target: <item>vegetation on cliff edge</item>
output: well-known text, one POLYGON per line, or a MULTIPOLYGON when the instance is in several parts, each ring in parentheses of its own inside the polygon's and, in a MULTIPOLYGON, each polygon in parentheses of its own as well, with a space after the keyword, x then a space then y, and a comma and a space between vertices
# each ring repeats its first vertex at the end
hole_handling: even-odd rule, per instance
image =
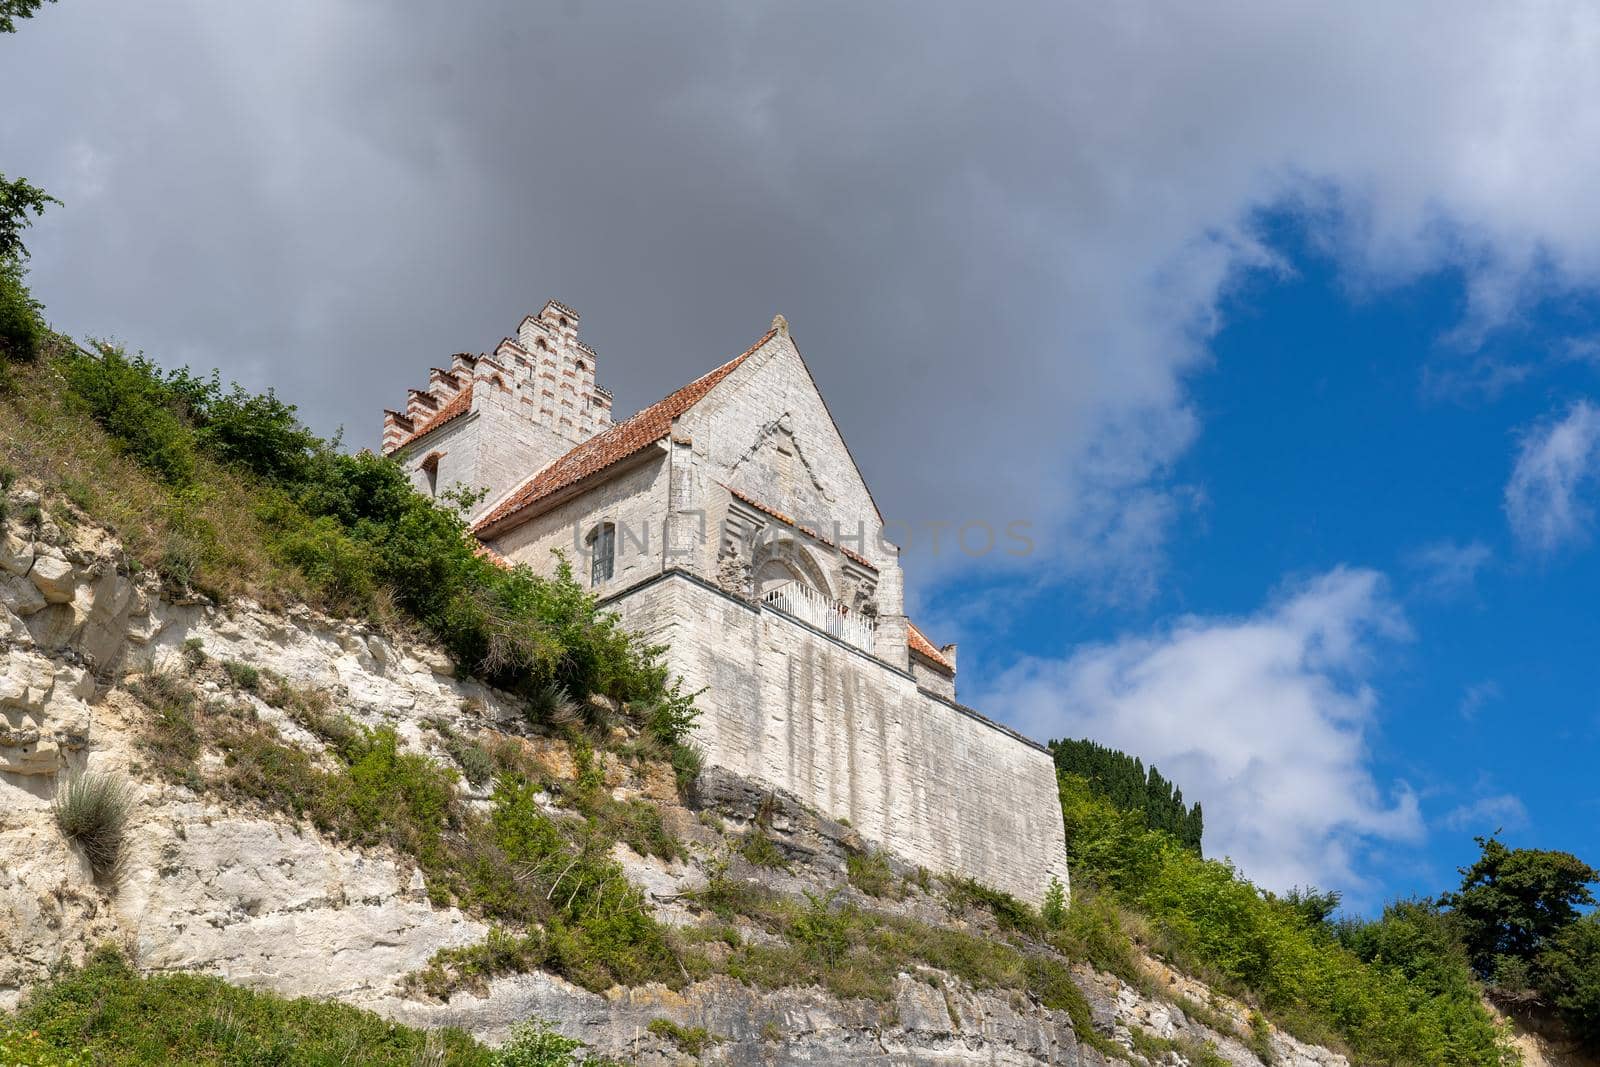
POLYGON ((1111 895, 1146 918, 1152 949, 1180 969, 1257 1005, 1278 1024, 1305 1041, 1346 1047, 1360 1063, 1403 1065, 1472 1065, 1494 1067, 1516 1061, 1481 1000, 1479 988, 1459 944, 1441 930, 1451 919, 1430 906, 1394 907, 1373 924, 1351 925, 1343 938, 1332 925, 1310 921, 1296 902, 1263 894, 1226 861, 1205 860, 1167 833, 1149 828, 1141 812, 1120 810, 1081 777, 1061 776, 1061 791, 1075 895, 1086 888, 1111 895))

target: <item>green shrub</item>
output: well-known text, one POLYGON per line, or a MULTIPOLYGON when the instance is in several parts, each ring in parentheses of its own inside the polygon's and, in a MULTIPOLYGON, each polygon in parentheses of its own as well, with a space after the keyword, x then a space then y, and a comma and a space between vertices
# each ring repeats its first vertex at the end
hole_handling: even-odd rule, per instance
POLYGON ((254 693, 259 691, 261 686, 261 671, 253 665, 231 660, 227 660, 222 663, 223 671, 232 685, 237 688, 254 693))
POLYGON ((171 484, 182 486, 191 483, 195 470, 195 453, 192 432, 174 409, 174 400, 153 364, 140 355, 130 360, 120 348, 101 343, 98 358, 76 352, 66 360, 66 376, 73 393, 89 412, 131 455, 171 484))
POLYGON ((582 1042, 564 1036, 555 1031, 547 1021, 535 1018, 526 1020, 515 1027, 507 1041, 495 1055, 492 1061, 493 1067, 567 1067, 572 1063, 574 1054, 582 1047, 582 1042))
POLYGON ((1067 901, 1065 888, 1058 878, 1052 875, 1041 910, 1041 918, 1047 927, 1053 930, 1060 929, 1065 923, 1067 912, 1067 901))
POLYGON ((1248 1018, 1249 1028, 1247 1043, 1252 1052, 1265 1064, 1270 1065, 1275 1061, 1271 1037, 1272 1030, 1268 1021, 1259 1011, 1251 1011, 1248 1018))
POLYGON ((4 361, 28 361, 36 358, 45 333, 45 328, 41 317, 42 305, 34 299, 25 285, 23 268, 16 261, 0 258, 0 372, 4 371, 4 361))
POLYGON ((709 1033, 703 1026, 685 1027, 665 1018, 656 1018, 649 1023, 647 1028, 650 1033, 670 1041, 681 1051, 690 1056, 698 1058, 712 1046, 724 1039, 709 1033))
POLYGON ((1129 934, 1124 928, 1119 910, 1109 894, 1097 892, 1085 883, 1075 891, 1071 903, 1062 916, 1059 926, 1049 934, 1049 943, 1071 958, 1088 962, 1098 969, 1137 985, 1141 980, 1140 970, 1129 934))
POLYGON ((7 1022, 0 1015, 0 1064, 33 1067, 95 1067, 95 1061, 88 1050, 54 1045, 35 1030, 24 1030, 7 1022))
POLYGON ((671 742, 668 753, 669 761, 672 767, 680 794, 684 796, 693 796, 696 785, 703 768, 704 756, 698 746, 683 740, 671 742))
POLYGON ((670 861, 686 855, 681 843, 667 828, 657 805, 641 798, 619 801, 603 793, 590 793, 579 804, 579 809, 590 818, 596 830, 608 837, 625 843, 640 856, 654 856, 670 861))
POLYGON ((783 852, 766 832, 761 827, 757 826, 745 834, 739 846, 739 852, 747 861, 756 866, 771 869, 788 869, 789 861, 783 852))
POLYGON ((452 733, 446 739, 446 748, 462 769, 463 775, 470 784, 475 787, 481 786, 493 778, 496 768, 494 759, 484 747, 452 733))
POLYGON ((1226 863, 1204 860, 1172 836, 1145 827, 1143 813, 1119 811, 1082 779, 1063 774, 1061 788, 1069 860, 1075 881, 1072 915, 1087 892, 1098 889, 1147 916, 1172 964, 1192 973, 1210 976, 1223 988, 1252 999, 1283 1028, 1310 1042, 1346 1044, 1360 1062, 1379 1064, 1500 1065, 1508 1054, 1461 957, 1454 963, 1430 950, 1422 951, 1439 971, 1432 984, 1415 980, 1419 964, 1392 963, 1376 955, 1366 961, 1322 927, 1310 927, 1291 901, 1267 898, 1226 863))
POLYGON ((123 778, 110 773, 86 772, 68 778, 58 788, 54 802, 55 818, 64 835, 78 843, 83 849, 96 875, 102 877, 112 874, 117 868, 123 846, 125 829, 134 801, 132 789, 123 778))
POLYGON ((386 1065, 416 1062, 428 1050, 438 1053, 435 1062, 452 1067, 479 1067, 493 1062, 490 1052, 455 1029, 423 1033, 335 1001, 288 999, 232 986, 215 977, 185 974, 137 975, 117 950, 107 948, 93 955, 81 969, 70 968, 32 991, 12 1022, 0 1015, 0 1063, 79 1065, 91 1063, 108 1067, 142 1067, 147 1064, 170 1063, 219 1065, 288 1063, 386 1065), (30 1034, 23 1054, 11 1059, 8 1032, 30 1034))
POLYGON ((850 904, 838 902, 837 892, 820 895, 805 892, 806 906, 794 917, 790 927, 790 932, 795 941, 824 966, 832 967, 837 965, 851 945, 857 912, 850 904))
POLYGON ((1011 894, 987 886, 969 877, 945 876, 947 898, 956 909, 979 908, 989 911, 1003 930, 1022 932, 1040 936, 1046 931, 1038 912, 1011 894))
POLYGON ((1134 1051, 1153 1064, 1173 1062, 1171 1057, 1175 1054, 1192 1067, 1229 1067, 1230 1061, 1223 1058, 1212 1044, 1191 1039, 1177 1039, 1161 1037, 1137 1025, 1128 1026, 1129 1037, 1134 1051))

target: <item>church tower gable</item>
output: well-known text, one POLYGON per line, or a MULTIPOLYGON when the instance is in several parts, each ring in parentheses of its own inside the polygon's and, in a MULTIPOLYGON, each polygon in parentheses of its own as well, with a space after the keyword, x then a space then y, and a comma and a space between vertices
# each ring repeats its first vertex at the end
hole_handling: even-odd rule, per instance
POLYGON ((431 368, 427 389, 409 389, 404 410, 386 410, 382 448, 404 466, 418 490, 437 496, 459 485, 483 495, 473 514, 481 514, 524 479, 611 427, 611 393, 597 384, 597 353, 578 337, 579 314, 571 308, 552 299, 535 315, 524 316, 514 337, 504 338, 491 354, 456 354, 447 368, 431 368))

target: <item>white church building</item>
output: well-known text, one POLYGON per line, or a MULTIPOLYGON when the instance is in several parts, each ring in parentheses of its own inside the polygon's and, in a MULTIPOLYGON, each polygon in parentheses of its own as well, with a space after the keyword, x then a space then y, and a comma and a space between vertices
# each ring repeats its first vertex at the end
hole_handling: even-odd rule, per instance
POLYGON ((597 384, 597 353, 578 338, 579 314, 552 300, 487 355, 457 354, 409 396, 404 411, 385 411, 383 450, 402 464, 420 490, 437 496, 459 485, 486 494, 471 517, 475 536, 508 563, 551 574, 562 552, 602 604, 667 652, 670 668, 701 694, 697 742, 710 763, 793 794, 908 861, 937 872, 967 875, 1031 901, 1041 899, 1052 877, 1068 882, 1053 762, 1042 746, 956 702, 956 646, 935 644, 906 617, 898 549, 884 540, 882 516, 782 318, 746 351, 623 421, 613 421, 611 394, 597 384))

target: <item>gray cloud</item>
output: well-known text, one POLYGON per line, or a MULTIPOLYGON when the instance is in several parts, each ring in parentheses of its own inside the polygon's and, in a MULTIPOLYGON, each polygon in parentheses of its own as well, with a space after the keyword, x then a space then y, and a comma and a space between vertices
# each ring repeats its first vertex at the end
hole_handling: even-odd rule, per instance
POLYGON ((577 306, 622 412, 638 407, 744 347, 782 310, 887 512, 910 520, 1031 517, 1042 531, 1035 580, 1087 574, 1136 593, 1158 579, 1164 537, 1186 510, 1166 471, 1202 428, 1185 399, 1232 282, 1248 271, 1281 269, 1251 226, 1265 207, 1301 211, 1356 291, 1380 289, 1445 265, 1466 270, 1472 300, 1454 343, 1465 347, 1540 293, 1593 285, 1600 268, 1600 194, 1589 180, 1600 152, 1600 72, 1584 49, 1596 16, 1586 5, 1550 5, 1536 18, 1494 6, 1445 3, 1341 13, 1271 4, 1012 6, 1005 15, 931 4, 419 5, 344 3, 134 5, 78 0, 50 7, 0 46, 0 62, 31 103, 0 115, 4 168, 31 176, 68 201, 33 232, 36 287, 62 328, 122 338, 166 361, 215 365, 255 386, 276 385, 322 429, 345 423, 356 445, 375 441, 379 411, 449 351, 487 348, 550 295, 577 306))

